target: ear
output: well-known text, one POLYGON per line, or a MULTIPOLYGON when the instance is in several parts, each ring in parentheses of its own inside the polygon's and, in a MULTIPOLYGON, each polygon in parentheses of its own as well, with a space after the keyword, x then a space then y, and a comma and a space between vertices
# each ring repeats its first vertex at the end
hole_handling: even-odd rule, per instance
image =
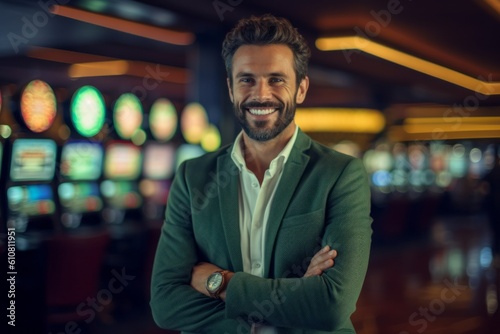
POLYGON ((234 100, 233 93, 231 83, 229 77, 227 79, 227 83, 229 94, 230 99, 234 104, 234 100))
POLYGON ((307 76, 303 79, 302 79, 299 85, 297 92, 296 98, 296 102, 297 104, 301 104, 305 99, 309 85, 309 79, 307 76))

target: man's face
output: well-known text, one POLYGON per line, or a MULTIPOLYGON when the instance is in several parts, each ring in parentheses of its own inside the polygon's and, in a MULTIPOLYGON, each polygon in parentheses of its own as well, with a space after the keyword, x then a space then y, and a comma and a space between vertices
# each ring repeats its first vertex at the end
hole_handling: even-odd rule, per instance
POLYGON ((308 80, 307 76, 297 87, 293 53, 288 46, 279 44, 263 45, 244 45, 238 48, 233 57, 232 64, 232 84, 228 78, 228 86, 235 113, 245 132, 250 138, 259 141, 267 141, 276 137, 286 129, 293 121, 295 113, 296 105, 302 103, 305 98, 308 86, 308 80))

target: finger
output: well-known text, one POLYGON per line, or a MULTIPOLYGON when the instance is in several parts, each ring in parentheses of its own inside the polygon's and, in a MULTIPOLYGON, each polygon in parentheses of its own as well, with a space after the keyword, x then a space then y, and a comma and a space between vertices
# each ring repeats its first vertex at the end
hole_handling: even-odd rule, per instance
POLYGON ((327 259, 327 260, 320 263, 314 266, 309 267, 307 271, 304 275, 304 277, 313 276, 317 276, 321 275, 324 271, 334 266, 335 263, 333 259, 327 259))
POLYGON ((322 274, 322 270, 318 269, 320 268, 314 267, 316 268, 309 268, 307 272, 304 275, 304 277, 317 276, 321 275, 322 274))
POLYGON ((338 253, 335 249, 334 249, 330 251, 329 254, 333 260, 334 259, 337 257, 338 253))
POLYGON ((316 258, 321 257, 321 255, 326 254, 329 250, 330 252, 330 246, 326 245, 328 246, 326 246, 321 249, 316 253, 314 254, 313 259, 318 259, 316 258))
POLYGON ((333 259, 329 259, 321 263, 319 263, 321 264, 317 267, 323 271, 330 268, 334 266, 334 261, 333 259))
POLYGON ((330 250, 330 246, 328 245, 327 245, 321 249, 318 253, 322 253, 326 252, 330 250))
POLYGON ((331 258, 327 260, 322 262, 317 265, 309 267, 305 275, 304 274, 305 277, 309 276, 313 276, 320 275, 326 270, 334 266, 334 262, 331 258))
POLYGON ((319 251, 311 260, 311 265, 314 266, 319 264, 329 259, 335 259, 337 255, 337 251, 335 250, 330 250, 326 252, 319 251))
MULTIPOLYGON (((314 275, 318 273, 320 274, 325 270, 334 266, 334 260, 336 257, 338 253, 334 250, 332 250, 325 254, 319 255, 317 255, 315 259, 311 261, 307 271, 308 274, 314 275)), ((310 276, 308 275, 303 275, 306 276, 310 276)))

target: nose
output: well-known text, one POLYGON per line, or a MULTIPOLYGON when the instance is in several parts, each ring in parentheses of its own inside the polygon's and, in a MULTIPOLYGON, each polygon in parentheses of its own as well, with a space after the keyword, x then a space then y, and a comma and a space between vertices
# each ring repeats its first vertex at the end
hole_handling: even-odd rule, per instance
POLYGON ((254 88, 254 93, 253 100, 262 102, 271 100, 272 99, 271 88, 267 80, 258 80, 255 85, 254 88))

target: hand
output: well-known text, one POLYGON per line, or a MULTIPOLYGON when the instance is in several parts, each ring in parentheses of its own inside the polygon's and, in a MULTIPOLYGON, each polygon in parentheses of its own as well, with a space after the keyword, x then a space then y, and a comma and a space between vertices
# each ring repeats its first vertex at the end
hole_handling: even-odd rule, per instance
POLYGON ((330 250, 330 246, 327 245, 315 254, 310 263, 304 277, 317 276, 322 275, 323 271, 334 266, 334 260, 337 255, 337 250, 330 250))
POLYGON ((222 270, 222 269, 210 263, 200 262, 193 267, 190 285, 196 290, 201 293, 207 295, 205 296, 210 296, 206 288, 206 283, 209 276, 216 271, 222 270))

